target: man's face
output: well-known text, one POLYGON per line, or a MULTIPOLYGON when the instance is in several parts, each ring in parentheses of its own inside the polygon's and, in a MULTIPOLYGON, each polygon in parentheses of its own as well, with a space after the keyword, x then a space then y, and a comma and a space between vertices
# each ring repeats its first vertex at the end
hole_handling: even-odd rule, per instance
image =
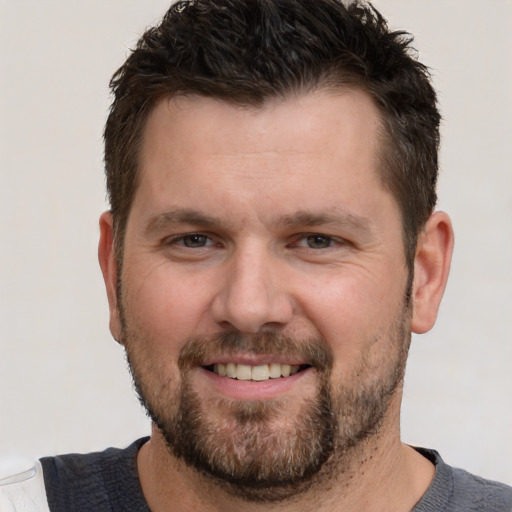
POLYGON ((141 396, 167 441, 173 455, 246 491, 252 487, 257 500, 262 487, 278 489, 293 486, 328 467, 349 459, 354 446, 384 430, 391 415, 398 423, 398 396, 409 340, 409 308, 405 303, 408 274, 404 256, 401 217, 395 200, 382 186, 378 173, 378 114, 370 98, 361 91, 309 94, 269 103, 262 108, 242 108, 199 96, 160 101, 148 119, 142 146, 140 181, 127 224, 121 285, 122 336, 141 396))

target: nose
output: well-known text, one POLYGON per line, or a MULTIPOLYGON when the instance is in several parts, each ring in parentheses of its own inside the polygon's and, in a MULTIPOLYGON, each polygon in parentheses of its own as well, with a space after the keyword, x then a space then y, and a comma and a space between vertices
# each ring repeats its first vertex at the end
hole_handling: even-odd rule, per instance
POLYGON ((280 328, 287 324, 293 316, 293 301, 291 295, 287 293, 286 280, 277 257, 273 256, 263 249, 252 246, 236 252, 230 259, 222 276, 222 282, 212 304, 212 311, 215 322, 223 327, 232 327, 243 333, 256 333, 267 328, 280 328))

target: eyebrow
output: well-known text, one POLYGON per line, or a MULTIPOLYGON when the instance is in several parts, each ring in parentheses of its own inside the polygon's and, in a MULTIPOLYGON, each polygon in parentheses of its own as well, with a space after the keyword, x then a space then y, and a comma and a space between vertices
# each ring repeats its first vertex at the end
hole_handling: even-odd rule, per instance
POLYGON ((178 208, 169 210, 156 215, 150 218, 145 228, 145 232, 149 234, 153 232, 157 232, 164 229, 170 225, 177 224, 189 224, 201 227, 212 227, 221 224, 221 220, 213 216, 207 215, 197 210, 186 208, 178 208))
MULTIPOLYGON (((275 221, 275 225, 279 227, 291 228, 296 227, 335 226, 343 226, 360 231, 371 231, 371 224, 370 220, 364 217, 353 214, 340 208, 336 208, 333 213, 327 212, 321 212, 299 211, 289 215, 285 215, 275 221)), ((178 208, 165 211, 154 216, 149 219, 144 230, 148 234, 158 232, 165 229, 174 224, 187 224, 203 228, 209 228, 221 226, 226 223, 222 219, 191 208, 178 208)))
POLYGON ((292 215, 287 215, 280 219, 278 223, 288 227, 299 226, 312 227, 326 225, 341 225, 353 228, 359 230, 369 231, 371 227, 370 219, 350 213, 338 207, 333 213, 319 213, 304 211, 297 212, 292 215))

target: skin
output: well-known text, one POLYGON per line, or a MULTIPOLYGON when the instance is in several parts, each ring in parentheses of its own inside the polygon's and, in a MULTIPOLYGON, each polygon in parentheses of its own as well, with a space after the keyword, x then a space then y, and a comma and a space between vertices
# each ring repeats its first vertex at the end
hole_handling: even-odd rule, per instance
MULTIPOLYGON (((358 90, 339 92, 321 91, 269 102, 262 108, 242 108, 208 98, 191 96, 164 100, 156 105, 145 128, 141 162, 141 179, 127 223, 122 277, 124 314, 139 341, 132 352, 142 366, 154 395, 175 392, 181 380, 176 361, 188 337, 212 335, 232 328, 253 335, 269 330, 300 338, 323 336, 334 356, 331 388, 355 387, 363 367, 365 379, 379 379, 397 352, 399 343, 391 338, 393 321, 402 314, 408 271, 405 261, 400 212, 397 204, 378 177, 379 115, 369 96, 358 90), (190 247, 190 234, 202 234, 204 246, 190 247)), ((378 434, 356 448, 350 459, 347 479, 326 477, 297 499, 277 504, 243 503, 169 454, 160 431, 154 426, 151 439, 139 452, 138 465, 143 492, 152 510, 266 510, 408 511, 419 500, 433 478, 434 466, 416 452, 401 443, 399 425, 401 392, 397 388, 378 434)), ((451 224, 445 213, 432 214, 419 238, 415 261, 411 310, 406 319, 408 331, 425 332, 433 326, 448 274, 453 242, 451 224)), ((305 398, 314 398, 317 375, 314 368, 273 385, 218 378, 198 367, 190 372, 190 382, 204 404, 214 404, 218 398, 235 403, 250 400, 282 400, 282 412, 271 425, 277 433, 297 411, 305 398)), ((109 298, 111 331, 117 340, 123 339, 116 286, 118 270, 114 253, 111 215, 107 211, 101 218, 99 256, 109 298)), ((209 420, 220 422, 224 413, 212 405, 209 420)), ((235 362, 257 363, 250 354, 237 353, 235 362)), ((235 356, 213 353, 212 361, 235 356)))

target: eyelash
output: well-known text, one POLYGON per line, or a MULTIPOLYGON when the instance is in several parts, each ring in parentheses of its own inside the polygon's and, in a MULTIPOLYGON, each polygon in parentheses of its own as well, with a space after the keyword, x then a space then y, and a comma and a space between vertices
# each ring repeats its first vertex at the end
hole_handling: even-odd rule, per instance
POLYGON ((192 248, 202 248, 213 244, 214 243, 207 244, 208 240, 212 241, 210 237, 202 233, 196 232, 191 233, 187 233, 182 235, 178 235, 170 239, 167 243, 170 245, 177 245, 181 243, 183 247, 194 249, 192 248), (199 237, 204 239, 205 243, 201 245, 186 245, 185 241, 194 237, 199 238, 199 237))
MULTIPOLYGON (((298 235, 292 243, 287 246, 292 247, 298 247, 306 249, 318 250, 325 249, 338 245, 342 245, 346 243, 345 241, 335 237, 321 233, 303 233, 298 235), (320 247, 313 247, 309 244, 315 243, 314 239, 318 242, 321 238, 325 243, 327 245, 320 247), (305 245, 300 245, 301 241, 305 241, 305 245)), ((199 232, 194 232, 181 235, 178 235, 170 239, 167 243, 170 245, 179 245, 191 249, 202 248, 214 245, 214 243, 210 236, 199 232), (200 237, 201 241, 192 242, 190 245, 186 245, 186 241, 194 238, 198 239, 200 237)))
MULTIPOLYGON (((341 240, 335 237, 321 233, 305 233, 297 237, 297 241, 293 245, 307 249, 319 250, 323 249, 327 249, 334 246, 341 244, 341 240), (309 244, 316 243, 321 239, 328 245, 320 247, 313 247, 309 244), (308 245, 300 245, 298 244, 303 241, 308 245)), ((319 244, 322 245, 322 243, 319 244)))

